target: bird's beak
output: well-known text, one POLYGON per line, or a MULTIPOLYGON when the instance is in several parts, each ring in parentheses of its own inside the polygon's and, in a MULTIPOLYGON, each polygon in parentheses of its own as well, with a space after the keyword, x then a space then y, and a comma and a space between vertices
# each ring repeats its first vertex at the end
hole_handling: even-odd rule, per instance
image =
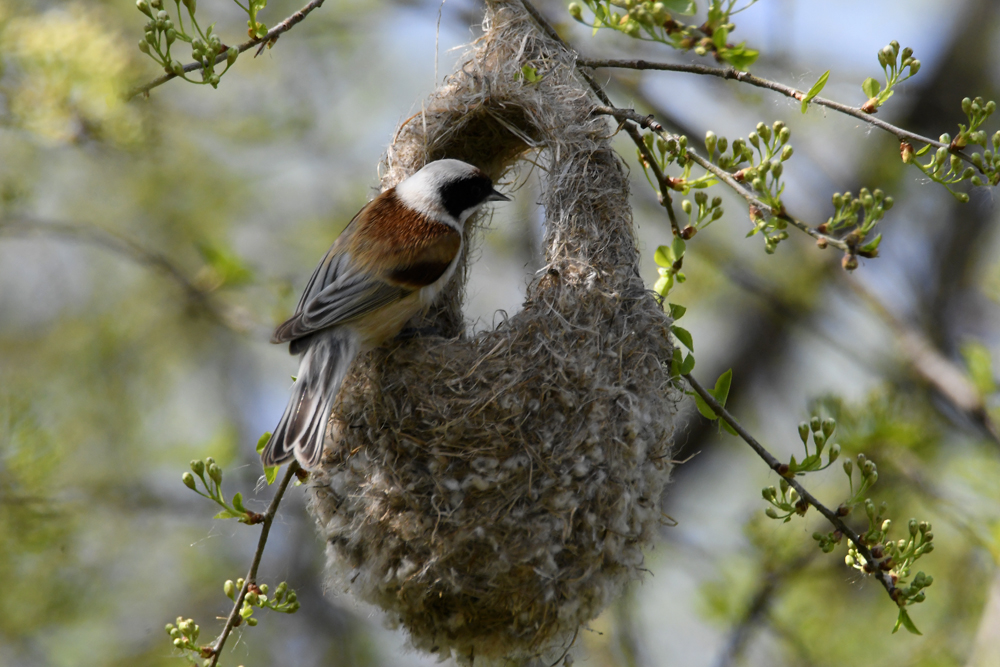
POLYGON ((501 193, 494 189, 491 193, 487 196, 486 201, 511 201, 511 198, 501 193))

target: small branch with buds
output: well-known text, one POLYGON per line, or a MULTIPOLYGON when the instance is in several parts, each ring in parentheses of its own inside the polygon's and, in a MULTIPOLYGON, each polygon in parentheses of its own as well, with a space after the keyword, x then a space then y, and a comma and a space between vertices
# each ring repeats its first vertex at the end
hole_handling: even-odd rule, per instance
POLYGON ((271 502, 261 520, 262 529, 250 568, 239 592, 234 599, 234 604, 221 634, 213 644, 202 648, 202 655, 207 658, 211 657, 210 667, 216 667, 221 651, 233 629, 242 621, 241 611, 247 594, 256 587, 257 572, 269 534, 270 529, 280 503, 290 482, 301 470, 297 461, 293 461, 289 466, 277 489, 271 502))
MULTIPOLYGON (((283 34, 300 22, 311 12, 321 6, 325 0, 311 0, 310 2, 275 26, 261 37, 254 37, 236 47, 239 54, 257 46, 272 44, 283 34)), ((169 72, 154 80, 131 89, 124 95, 125 99, 129 100, 141 94, 147 95, 149 91, 179 76, 176 72, 169 72)), ((204 64, 197 62, 193 62, 183 66, 182 71, 186 73, 202 69, 204 64)), ((227 60, 228 56, 225 49, 215 58, 215 64, 219 64, 227 60)))
POLYGON ((853 544, 859 555, 863 557, 867 566, 866 571, 877 579, 887 592, 895 604, 901 595, 890 574, 882 570, 877 559, 860 535, 848 526, 837 512, 826 507, 799 483, 793 475, 787 476, 788 466, 777 459, 754 438, 691 374, 685 374, 684 378, 691 387, 711 409, 741 437, 769 467, 787 481, 788 485, 797 492, 802 502, 814 507, 845 537, 853 544))
MULTIPOLYGON (((800 220, 791 216, 783 210, 775 210, 757 197, 748 189, 738 182, 733 175, 705 159, 692 150, 685 148, 685 156, 725 183, 748 203, 751 220, 755 222, 762 216, 770 214, 792 225, 816 239, 820 246, 833 246, 852 256, 857 249, 847 242, 824 234, 800 220)), ((620 122, 631 122, 644 129, 648 129, 666 140, 679 139, 665 130, 662 125, 650 116, 644 116, 631 109, 623 109, 611 106, 598 106, 594 108, 595 113, 611 116, 620 122)), ((650 160, 651 166, 656 164, 654 160, 650 160)))
MULTIPOLYGON (((578 67, 595 69, 602 68, 611 68, 678 72, 710 76, 737 81, 776 92, 802 102, 808 94, 790 86, 763 78, 732 68, 724 68, 693 64, 679 64, 652 62, 643 60, 597 59, 580 58, 576 61, 578 67)), ((972 157, 953 145, 911 132, 874 117, 874 111, 867 111, 862 107, 854 107, 821 97, 817 96, 807 99, 806 103, 827 107, 843 114, 857 118, 896 137, 901 143, 917 142, 937 148, 946 148, 953 154, 970 164, 974 164, 972 157)))

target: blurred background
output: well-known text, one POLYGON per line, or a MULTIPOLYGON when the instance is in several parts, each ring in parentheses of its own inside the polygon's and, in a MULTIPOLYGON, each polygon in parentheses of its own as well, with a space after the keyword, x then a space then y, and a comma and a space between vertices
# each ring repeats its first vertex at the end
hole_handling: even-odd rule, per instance
MULTIPOLYGON (((159 74, 137 47, 146 18, 127 0, 0 0, 0 666, 183 665, 162 628, 178 616, 193 617, 209 641, 230 609, 221 582, 245 574, 259 530, 212 518, 214 508, 180 484, 189 460, 212 455, 226 468, 226 494, 242 491, 248 508, 262 511, 272 491, 255 489, 261 469, 253 446, 281 415, 296 362, 284 348, 267 344, 270 329, 289 314, 315 263, 350 218, 375 192, 378 162, 398 123, 420 110, 420 100, 451 71, 480 30, 482 7, 476 2, 330 0, 256 59, 246 52, 216 90, 173 80, 144 99, 121 102, 120 91, 159 74)), ((795 157, 786 166, 786 206, 815 225, 832 215, 831 193, 880 187, 897 200, 882 225, 881 257, 846 275, 834 250, 822 251, 798 233, 767 256, 740 203, 726 196, 726 215, 687 244, 686 280, 670 297, 687 308, 702 383, 734 369, 729 406, 780 459, 799 452, 797 424, 813 414, 837 417, 844 456, 863 451, 879 464, 880 479, 872 494, 901 528, 911 516, 933 522, 937 549, 918 566, 936 579, 925 602, 910 611, 923 636, 890 633, 896 613, 882 588, 843 564, 844 548, 822 555, 810 535, 826 528, 813 512, 786 525, 766 519, 759 489, 778 481, 745 445, 684 407, 676 436, 678 465, 663 507, 672 520, 646 558, 647 577, 579 636, 576 664, 599 666, 843 665, 862 661, 900 666, 1000 665, 1000 435, 993 357, 1000 348, 1000 254, 995 190, 973 190, 966 206, 900 162, 897 141, 852 119, 750 87, 692 75, 598 71, 615 101, 656 117, 699 142, 707 129, 733 139, 780 118, 791 126, 795 157)), ((894 0, 828 3, 763 0, 735 17, 735 37, 762 51, 754 73, 806 89, 828 68, 832 74, 822 96, 859 106, 863 78, 882 75, 875 54, 893 38, 914 49, 923 66, 878 115, 928 137, 956 131, 963 96, 995 98, 1000 84, 1000 6, 993 0, 894 0)), ((223 665, 432 665, 435 660, 407 650, 404 634, 386 629, 378 612, 323 589, 323 552, 297 487, 284 501, 259 571, 262 582, 289 581, 303 606, 293 617, 259 611, 260 626, 237 631, 223 665)), ((468 290, 469 331, 491 327, 499 311, 516 312, 540 259, 541 220, 535 176, 525 168, 501 187, 516 197, 486 222, 468 290)), ((692 62, 699 59, 575 25, 562 2, 538 0, 538 7, 583 54, 692 62)), ((670 240, 669 226, 625 136, 618 146, 632 171, 635 215, 650 287, 657 277, 652 251, 670 240)), ((203 0, 199 7, 229 44, 245 39, 245 15, 228 0, 203 0)), ((847 496, 847 482, 837 467, 805 481, 831 507, 847 496)), ((301 0, 272 0, 260 18, 271 26, 304 4, 301 0)))

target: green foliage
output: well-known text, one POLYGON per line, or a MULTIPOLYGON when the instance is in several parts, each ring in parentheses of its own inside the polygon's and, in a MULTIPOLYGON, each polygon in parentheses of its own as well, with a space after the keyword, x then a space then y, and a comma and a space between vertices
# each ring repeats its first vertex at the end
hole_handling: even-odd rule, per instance
POLYGON ((862 90, 866 96, 867 100, 861 109, 867 113, 875 113, 894 93, 895 86, 917 74, 920 68, 920 61, 912 57, 913 51, 909 47, 903 48, 901 53, 899 43, 894 40, 878 52, 878 60, 884 71, 886 81, 884 89, 874 78, 867 78, 862 84, 862 90), (907 70, 907 74, 903 77, 903 70, 907 70))
MULTIPOLYGON (((226 46, 214 29, 214 23, 203 30, 196 19, 196 0, 174 0, 176 25, 169 11, 164 8, 164 0, 137 0, 136 8, 149 18, 144 28, 144 36, 138 45, 140 51, 149 56, 167 73, 172 73, 191 83, 208 84, 216 89, 222 77, 235 62, 240 50, 234 46, 226 46), (200 64, 201 81, 189 78, 183 64, 176 59, 173 50, 177 41, 189 44, 193 62, 200 64), (220 72, 216 71, 217 62, 221 59, 225 61, 225 68, 220 72), (186 11, 188 18, 188 29, 184 25, 183 15, 186 11)), ((256 20, 257 13, 266 6, 266 0, 249 0, 249 6, 245 6, 234 0, 249 16, 249 32, 252 37, 263 38, 267 33, 267 27, 256 20)))
POLYGON ((835 193, 832 197, 834 215, 816 229, 822 233, 829 234, 842 234, 845 241, 859 256, 871 258, 878 256, 878 250, 881 240, 881 233, 868 242, 868 237, 878 222, 884 218, 885 213, 894 206, 894 198, 885 195, 881 189, 876 189, 872 192, 867 188, 861 188, 858 196, 854 197, 851 192, 835 193))
MULTIPOLYGON (((269 609, 280 613, 293 614, 300 608, 296 592, 288 587, 287 582, 282 582, 276 587, 273 597, 268 597, 269 588, 267 584, 251 584, 248 588, 239 613, 240 622, 245 622, 250 626, 256 626, 258 621, 253 616, 253 608, 264 609, 269 609)), ((245 580, 241 578, 234 582, 228 579, 224 584, 223 588, 227 597, 235 603, 239 593, 244 588, 245 580)))
POLYGON ((830 70, 826 70, 819 78, 816 82, 802 98, 801 107, 801 113, 806 113, 810 101, 816 97, 822 90, 825 86, 829 78, 830 70))
MULTIPOLYGON (((849 458, 843 461, 843 469, 849 481, 850 495, 836 508, 837 517, 847 518, 858 506, 863 506, 867 520, 867 530, 860 531, 861 543, 867 547, 879 570, 888 574, 893 584, 891 594, 899 609, 894 632, 903 627, 915 634, 920 634, 907 613, 906 606, 923 602, 926 597, 924 589, 932 584, 933 578, 919 571, 910 583, 906 581, 916 561, 934 549, 930 524, 912 519, 908 522, 909 537, 897 540, 888 539, 892 521, 885 516, 888 509, 887 503, 882 502, 877 509, 868 494, 879 478, 876 464, 860 452, 857 456, 858 481, 855 485, 855 463, 849 458)), ((805 457, 798 463, 793 455, 789 463, 781 465, 778 471, 782 478, 777 489, 773 486, 762 488, 762 496, 771 506, 764 511, 769 518, 789 522, 794 515, 805 516, 810 504, 789 485, 788 479, 827 469, 839 458, 841 445, 831 444, 826 464, 822 465, 822 452, 838 427, 835 419, 813 416, 810 421, 800 423, 797 431, 805 449, 805 457), (809 447, 810 434, 814 445, 812 452, 809 447)), ((845 563, 867 575, 874 572, 872 564, 859 551, 857 543, 849 542, 845 563)), ((844 540, 844 534, 836 528, 828 533, 816 532, 812 535, 824 553, 830 553, 844 540)))
POLYGON ((237 493, 233 496, 231 504, 227 502, 221 488, 223 475, 222 469, 211 456, 204 460, 191 460, 190 465, 192 472, 183 472, 182 479, 183 484, 199 495, 212 501, 222 507, 222 511, 217 513, 213 518, 222 519, 237 518, 240 522, 250 525, 259 523, 264 520, 261 514, 247 510, 242 504, 242 493, 237 493), (200 480, 205 491, 201 492, 198 488, 197 480, 200 480))
POLYGON ((584 19, 582 6, 574 1, 569 6, 569 14, 579 22, 593 26, 594 32, 603 28, 611 29, 640 40, 660 43, 678 50, 693 51, 701 57, 711 53, 718 60, 727 63, 738 70, 745 70, 753 64, 759 55, 758 51, 747 47, 745 41, 735 45, 729 42, 729 36, 736 26, 730 20, 731 16, 741 10, 735 10, 736 0, 709 0, 707 20, 698 26, 682 23, 677 17, 694 15, 698 8, 695 0, 669 0, 656 2, 637 0, 582 0, 593 15, 592 22, 584 19))

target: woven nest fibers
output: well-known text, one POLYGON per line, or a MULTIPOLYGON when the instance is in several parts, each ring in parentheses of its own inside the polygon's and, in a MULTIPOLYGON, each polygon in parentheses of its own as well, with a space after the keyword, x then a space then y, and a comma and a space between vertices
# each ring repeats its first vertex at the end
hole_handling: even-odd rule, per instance
POLYGON ((565 652, 580 626, 597 616, 641 571, 643 546, 650 544, 662 520, 659 502, 670 471, 669 450, 677 397, 663 364, 671 357, 668 317, 640 280, 623 164, 608 146, 613 127, 589 114, 592 104, 574 73, 572 54, 537 31, 520 4, 493 2, 488 5, 485 32, 466 62, 423 105, 423 112, 402 125, 387 156, 383 186, 388 187, 433 159, 449 156, 475 163, 497 179, 528 150, 536 150, 545 173, 546 267, 532 284, 522 310, 494 330, 470 337, 462 334, 461 305, 464 270, 426 321, 452 337, 422 337, 378 349, 356 363, 340 394, 322 464, 310 487, 310 508, 327 543, 331 586, 385 609, 390 623, 405 626, 415 647, 477 664, 516 664, 565 652), (522 74, 526 65, 541 79, 530 84, 522 74))

